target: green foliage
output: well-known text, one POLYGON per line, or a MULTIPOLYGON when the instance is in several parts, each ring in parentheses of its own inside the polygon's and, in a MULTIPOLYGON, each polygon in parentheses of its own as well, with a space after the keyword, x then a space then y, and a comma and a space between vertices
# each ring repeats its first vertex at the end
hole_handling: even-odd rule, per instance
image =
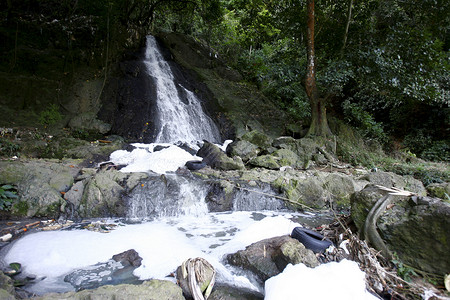
POLYGON ((10 185, 4 185, 0 186, 0 210, 9 210, 12 204, 13 200, 19 198, 16 194, 16 188, 10 185))
POLYGON ((406 265, 399 259, 397 254, 395 253, 394 252, 394 257, 391 261, 395 266, 397 270, 397 274, 406 281, 410 283, 412 279, 411 276, 417 276, 417 274, 410 266, 406 265))
POLYGON ((45 110, 40 113, 39 117, 39 121, 41 125, 47 126, 52 125, 56 123, 61 120, 62 120, 62 116, 56 104, 51 104, 48 109, 45 110))
POLYGON ((355 124, 357 126, 361 127, 364 136, 376 139, 382 143, 387 143, 387 137, 385 133, 381 124, 375 121, 371 114, 370 114, 357 104, 355 103, 351 103, 348 99, 342 103, 343 112, 348 122, 355 124))
POLYGON ((430 147, 426 149, 421 153, 421 157, 428 160, 435 161, 442 161, 449 162, 450 160, 450 143, 447 139, 446 141, 437 141, 432 143, 430 147))
POLYGON ((20 147, 19 145, 12 142, 7 139, 3 138, 0 138, 0 156, 5 156, 10 157, 15 156, 19 156, 20 147))

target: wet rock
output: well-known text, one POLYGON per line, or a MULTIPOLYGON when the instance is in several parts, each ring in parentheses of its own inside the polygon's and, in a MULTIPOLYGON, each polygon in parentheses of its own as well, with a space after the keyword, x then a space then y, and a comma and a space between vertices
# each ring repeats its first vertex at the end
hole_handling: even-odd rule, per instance
POLYGON ((214 289, 210 296, 207 300, 260 300, 264 299, 264 295, 261 294, 255 291, 245 290, 246 289, 241 289, 231 286, 219 285, 215 285, 214 289))
POLYGON ((203 162, 212 167, 212 168, 216 168, 220 170, 238 170, 245 169, 245 167, 241 161, 234 160, 226 155, 219 147, 209 142, 205 141, 203 145, 197 153, 198 156, 203 157, 203 162))
MULTIPOLYGON (((377 226, 381 237, 384 241, 391 252, 396 252, 400 259, 404 262, 416 268, 435 274, 440 274, 444 275, 450 268, 450 260, 446 259, 448 256, 448 250, 450 246, 450 204, 438 198, 432 198, 420 196, 405 197, 395 196, 390 196, 394 198, 394 205, 382 213, 378 221, 377 226)), ((384 195, 374 186, 370 185, 361 191, 354 194, 351 199, 352 205, 352 216, 358 228, 362 230, 366 216, 376 201, 384 195)))
POLYGON ((86 180, 83 196, 79 205, 76 209, 79 213, 81 217, 86 217, 125 216, 125 207, 121 198, 124 188, 119 183, 126 179, 127 175, 121 172, 114 170, 105 170, 97 173, 91 178, 86 180))
POLYGON ((234 192, 234 185, 226 180, 220 180, 222 181, 212 183, 205 198, 205 202, 206 202, 208 206, 208 210, 212 212, 221 212, 228 211, 232 210, 233 206, 234 192))
POLYGON ((128 266, 130 265, 137 268, 141 265, 142 259, 139 255, 134 249, 131 249, 126 251, 119 254, 114 255, 112 258, 114 261, 119 262, 124 266, 128 266))
POLYGON ((260 241, 249 246, 245 250, 241 250, 233 254, 227 256, 228 262, 231 264, 253 272, 263 281, 282 272, 289 263, 294 264, 303 263, 309 267, 314 267, 320 265, 316 257, 312 251, 305 248, 299 241, 288 236, 281 236, 260 241))
POLYGON ((226 151, 227 155, 231 157, 238 156, 245 162, 257 156, 260 152, 261 151, 259 147, 246 140, 239 140, 231 143, 227 146, 226 151))
POLYGON ((102 286, 93 290, 85 290, 78 292, 73 292, 58 294, 53 293, 44 295, 44 296, 34 298, 37 300, 45 300, 62 299, 69 300, 92 299, 112 300, 119 299, 135 299, 158 300, 185 300, 182 294, 182 289, 173 282, 162 280, 150 280, 138 285, 130 284, 123 284, 111 286, 112 285, 102 286))

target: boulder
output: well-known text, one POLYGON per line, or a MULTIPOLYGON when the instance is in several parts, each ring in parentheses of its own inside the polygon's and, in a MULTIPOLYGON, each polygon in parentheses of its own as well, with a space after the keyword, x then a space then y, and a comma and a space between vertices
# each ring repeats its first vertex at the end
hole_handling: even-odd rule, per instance
POLYGON ((171 281, 161 280, 150 280, 138 285, 129 284, 111 285, 102 286, 92 290, 85 290, 78 292, 71 292, 58 294, 54 293, 47 294, 43 296, 34 298, 37 300, 51 300, 55 299, 68 300, 93 299, 111 300, 120 299, 135 299, 158 300, 185 300, 182 294, 181 288, 171 281))
POLYGON ((279 169, 281 166, 279 162, 280 160, 279 158, 272 155, 262 155, 254 158, 249 161, 249 165, 250 164, 256 167, 260 167, 270 169, 279 169))
POLYGON ((312 251, 307 249, 297 240, 286 235, 267 239, 258 242, 250 245, 245 250, 241 250, 233 254, 229 254, 227 257, 228 262, 233 265, 249 270, 256 274, 261 281, 263 281, 282 272, 289 263, 294 264, 302 263, 309 267, 314 267, 320 265, 316 257, 312 251))
MULTIPOLYGON (((450 260, 447 259, 450 245, 450 204, 438 198, 432 198, 420 196, 404 197, 406 196, 392 196, 394 200, 394 205, 381 214, 377 225, 380 236, 384 241, 388 249, 393 253, 397 253, 398 257, 405 263, 421 270, 435 274, 443 275, 450 270, 450 260)), ((385 194, 373 185, 369 185, 361 191, 354 194, 351 199, 352 205, 352 216, 358 228, 362 230, 366 216, 376 201, 385 194)))
POLYGON ((282 166, 290 166, 294 168, 302 168, 303 166, 303 162, 302 162, 297 154, 291 150, 287 149, 279 149, 272 153, 273 156, 278 158, 278 164, 282 166))
POLYGON ((76 209, 79 213, 81 217, 102 217, 125 216, 125 206, 122 202, 122 195, 125 189, 119 184, 127 178, 127 175, 116 170, 103 170, 97 173, 93 177, 86 180, 83 195, 80 204, 76 209))
POLYGON ((239 140, 246 141, 247 141, 257 146, 262 150, 264 150, 270 147, 271 147, 272 141, 268 136, 261 132, 257 130, 253 130, 253 131, 248 132, 241 136, 239 140))
POLYGON ((207 202, 208 210, 212 212, 221 212, 228 211, 232 210, 233 206, 234 192, 234 186, 231 182, 224 180, 220 180, 222 181, 212 183, 205 198, 206 204, 207 202))
POLYGON ((226 151, 227 155, 231 157, 238 156, 245 162, 257 156, 261 150, 260 151, 259 147, 246 140, 239 140, 231 143, 227 146, 226 151))
POLYGON ((422 182, 408 175, 404 176, 398 175, 394 173, 390 172, 376 171, 378 172, 371 172, 364 175, 359 179, 365 180, 372 184, 384 186, 389 188, 394 187, 410 191, 422 196, 426 196, 426 190, 422 182))
POLYGON ((141 265, 142 259, 139 255, 134 249, 131 249, 115 255, 112 258, 114 261, 119 262, 124 266, 128 266, 130 265, 137 268, 141 265))
POLYGON ((72 185, 74 181, 74 177, 79 170, 75 167, 77 161, 39 160, 30 160, 25 162, 17 161, 0 161, 0 178, 2 178, 2 183, 13 185, 17 187, 19 199, 12 204, 11 213, 16 216, 25 217, 46 217, 57 218, 60 213, 60 209, 63 202, 62 194, 68 190, 72 185))
POLYGON ((205 141, 203 145, 197 153, 198 156, 203 157, 203 162, 212 167, 221 170, 239 170, 246 169, 242 162, 238 160, 234 160, 226 155, 226 153, 222 151, 219 147, 209 142, 205 141))

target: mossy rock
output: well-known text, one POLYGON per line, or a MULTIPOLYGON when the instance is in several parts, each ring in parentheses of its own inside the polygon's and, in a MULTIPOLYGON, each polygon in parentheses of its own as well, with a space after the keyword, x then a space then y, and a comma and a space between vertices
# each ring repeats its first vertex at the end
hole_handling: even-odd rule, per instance
POLYGON ((254 130, 244 134, 244 135, 239 138, 242 140, 247 141, 257 146, 262 150, 264 150, 270 147, 272 143, 272 138, 271 140, 268 136, 261 132, 256 130, 254 130))
POLYGON ((262 155, 254 158, 249 161, 249 164, 257 167, 261 167, 269 169, 278 169, 281 167, 279 158, 272 155, 262 155))
POLYGON ((260 151, 259 147, 252 143, 248 141, 242 140, 238 140, 240 141, 235 141, 228 145, 226 152, 230 157, 239 156, 245 162, 257 156, 261 150, 260 151))
POLYGON ((299 168, 303 167, 303 163, 300 159, 297 154, 292 151, 288 149, 278 149, 271 155, 279 158, 279 164, 282 166, 290 166, 294 168, 299 168))
MULTIPOLYGON (((391 202, 395 205, 390 209, 385 211, 378 220, 377 225, 380 235, 391 252, 395 252, 403 262, 416 268, 433 274, 444 275, 450 268, 450 262, 447 258, 450 245, 450 204, 445 202, 438 198, 431 198, 420 196, 407 197, 395 196, 390 196, 395 198, 391 202)), ((352 217, 357 227, 362 230, 366 218, 368 213, 378 199, 386 194, 373 185, 369 185, 361 191, 356 193, 352 197, 352 217)))
POLYGON ((426 188, 430 196, 440 198, 446 201, 450 201, 450 183, 446 182, 444 183, 435 183, 429 184, 426 188))

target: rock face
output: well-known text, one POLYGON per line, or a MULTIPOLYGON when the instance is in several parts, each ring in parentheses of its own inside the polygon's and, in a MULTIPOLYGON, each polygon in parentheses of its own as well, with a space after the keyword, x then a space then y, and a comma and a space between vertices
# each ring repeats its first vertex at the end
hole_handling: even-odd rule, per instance
POLYGON ((312 251, 305 248, 299 241, 288 236, 281 236, 260 241, 249 246, 245 249, 229 255, 227 258, 230 264, 252 271, 254 273, 263 281, 282 272, 289 263, 294 264, 303 263, 309 267, 314 267, 320 265, 316 257, 312 251))
MULTIPOLYGON (((396 252, 400 259, 406 263, 419 269, 436 274, 444 275, 450 268, 450 260, 447 259, 450 245, 450 204, 439 199, 420 196, 406 197, 394 196, 394 206, 386 211, 380 216, 377 226, 381 237, 385 242, 388 248, 392 252, 396 252)), ((376 201, 385 195, 375 187, 370 185, 361 191, 354 194, 352 198, 352 216, 358 228, 361 230, 368 212, 376 201)))
POLYGON ((2 182, 17 186, 18 192, 20 199, 12 205, 12 214, 17 216, 32 217, 56 217, 59 215, 61 206, 64 201, 61 194, 67 191, 72 185, 74 181, 74 176, 79 171, 71 167, 73 162, 69 161, 63 162, 47 160, 33 160, 25 162, 13 161, 0 161, 0 178, 2 178, 2 182))
POLYGON ((123 284, 112 286, 111 285, 103 286, 93 290, 85 290, 78 292, 73 292, 58 294, 53 293, 44 295, 45 296, 34 298, 38 300, 51 300, 55 299, 68 300, 95 299, 109 300, 122 299, 135 299, 158 300, 185 300, 182 294, 182 289, 173 282, 162 280, 150 280, 139 285, 123 284))

